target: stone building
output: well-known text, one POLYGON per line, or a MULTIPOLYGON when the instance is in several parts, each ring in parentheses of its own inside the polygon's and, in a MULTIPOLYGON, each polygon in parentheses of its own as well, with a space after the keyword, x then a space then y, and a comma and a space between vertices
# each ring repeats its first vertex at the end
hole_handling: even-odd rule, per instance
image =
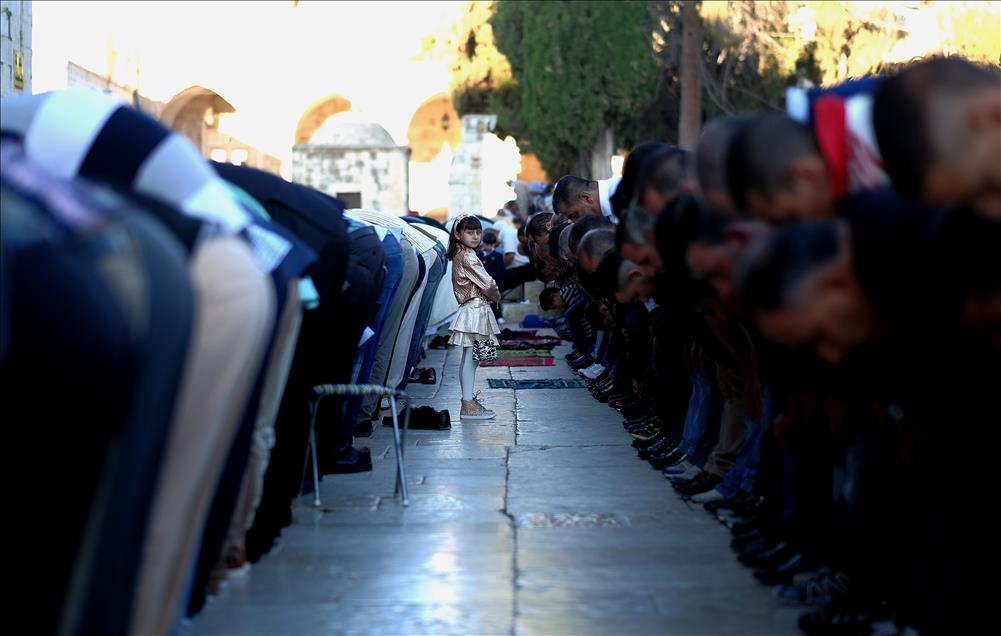
POLYGON ((252 167, 280 175, 281 160, 219 129, 224 117, 236 111, 232 105, 215 92, 200 86, 192 86, 180 92, 165 103, 150 99, 134 88, 113 81, 71 61, 68 65, 67 85, 88 87, 117 97, 141 111, 160 120, 164 124, 189 138, 206 158, 221 162, 252 167))
POLYGON ((449 219, 461 213, 483 214, 482 188, 483 146, 484 136, 495 128, 497 115, 467 115, 462 117, 462 140, 453 156, 449 180, 449 219))
MULTIPOLYGON (((392 24, 385 23, 385 3, 256 3, 239 17, 239 37, 220 37, 219 26, 233 21, 233 3, 35 3, 34 27, 38 44, 62 37, 60 48, 49 47, 36 65, 35 83, 47 91, 81 83, 117 95, 189 137, 207 158, 244 164, 277 173, 287 179, 327 184, 322 189, 367 202, 365 207, 445 216, 449 203, 449 172, 464 131, 449 94, 450 70, 443 61, 417 56, 424 35, 448 27, 465 9, 463 3, 403 3, 393 6, 401 17, 392 24), (326 121, 345 112, 363 118, 382 132, 334 149, 316 134, 326 121), (337 167, 335 173, 320 176, 316 163, 337 167), (183 47, 171 34, 183 32, 183 47), (66 29, 73 24, 86 24, 88 29, 66 29), (408 146, 411 154, 399 167, 408 146)), ((502 191, 510 175, 491 179, 487 168, 482 180, 502 191)))
POLYGON ((293 149, 292 168, 293 181, 305 184, 342 199, 352 208, 362 208, 404 215, 409 212, 409 189, 408 168, 410 147, 397 145, 390 134, 381 126, 354 112, 342 112, 328 117, 312 135, 307 143, 295 145, 293 149))
POLYGON ((32 2, 21 0, 0 0, 0 97, 18 93, 31 94, 32 90, 31 76, 32 60, 32 2))

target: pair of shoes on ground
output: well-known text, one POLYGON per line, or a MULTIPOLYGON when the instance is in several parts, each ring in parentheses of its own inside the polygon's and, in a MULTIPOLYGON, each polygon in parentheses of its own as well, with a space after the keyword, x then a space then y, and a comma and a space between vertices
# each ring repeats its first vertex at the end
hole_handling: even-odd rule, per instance
MULTIPOLYGON (((448 410, 438 411, 429 406, 411 407, 410 417, 407 428, 418 430, 447 430, 451 429, 450 414, 448 410)), ((398 420, 400 427, 405 427, 405 411, 401 410, 398 416, 398 420)), ((393 426, 392 416, 385 416, 383 419, 383 426, 393 426)))
POLYGON ((411 372, 408 378, 408 382, 413 383, 428 384, 432 385, 436 383, 436 371, 432 368, 422 368, 414 367, 411 372))

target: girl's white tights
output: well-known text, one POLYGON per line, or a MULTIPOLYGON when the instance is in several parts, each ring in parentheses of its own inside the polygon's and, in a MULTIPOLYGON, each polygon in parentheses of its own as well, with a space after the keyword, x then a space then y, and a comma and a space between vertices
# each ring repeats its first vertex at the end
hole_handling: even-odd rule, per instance
POLYGON ((463 400, 472 400, 474 393, 474 384, 475 374, 478 363, 473 356, 473 346, 464 346, 460 366, 460 385, 463 400))

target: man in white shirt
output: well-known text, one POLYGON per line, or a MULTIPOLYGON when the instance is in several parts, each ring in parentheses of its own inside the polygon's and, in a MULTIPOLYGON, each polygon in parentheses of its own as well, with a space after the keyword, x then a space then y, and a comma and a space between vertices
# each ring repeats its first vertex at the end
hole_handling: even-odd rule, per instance
POLYGON ((504 281, 499 281, 499 286, 502 292, 506 291, 536 278, 536 273, 534 269, 529 263, 528 257, 518 252, 520 242, 519 232, 515 225, 516 219, 509 210, 503 209, 498 212, 494 222, 494 230, 499 232, 500 245, 499 249, 504 257, 505 270, 504 281))
POLYGON ((594 181, 571 175, 566 175, 558 180, 555 185, 553 195, 553 210, 558 214, 562 214, 572 221, 589 214, 605 216, 615 224, 618 218, 613 215, 610 199, 622 178, 618 176, 606 180, 594 181))
POLYGON ((518 263, 518 232, 516 228, 510 211, 502 208, 498 213, 494 223, 494 229, 499 232, 500 244, 500 250, 503 255, 505 268, 511 268, 525 263, 518 263))

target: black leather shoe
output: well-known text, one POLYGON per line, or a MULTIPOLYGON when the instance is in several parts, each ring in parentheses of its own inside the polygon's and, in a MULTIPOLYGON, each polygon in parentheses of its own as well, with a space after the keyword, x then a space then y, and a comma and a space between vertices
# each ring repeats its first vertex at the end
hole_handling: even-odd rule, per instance
POLYGON ((755 528, 750 531, 734 535, 730 543, 730 547, 738 552, 742 552, 750 548, 753 543, 760 542, 758 547, 762 547, 773 542, 768 536, 755 528))
POLYGON ((370 471, 372 470, 371 452, 367 447, 359 449, 349 448, 348 450, 338 454, 337 458, 332 463, 325 465, 321 464, 323 474, 347 474, 370 471))
POLYGON ((651 413, 646 413, 634 417, 630 417, 624 418, 622 423, 624 428, 629 428, 637 424, 641 424, 647 422, 650 418, 656 417, 651 413))
POLYGON ((608 391, 615 393, 627 393, 630 391, 627 388, 622 386, 622 383, 617 383, 615 378, 608 376, 599 376, 597 379, 590 381, 591 385, 595 390, 608 391))
POLYGON ((665 437, 659 433, 655 433, 647 437, 640 437, 633 440, 632 447, 638 449, 646 449, 660 442, 665 437))
POLYGON ((637 402, 635 396, 630 392, 622 392, 610 397, 609 405, 615 408, 620 408, 628 404, 637 402))
POLYGON ((626 417, 642 415, 646 411, 645 407, 633 402, 617 409, 622 415, 626 417))
POLYGON ((612 381, 608 379, 598 382, 591 380, 584 379, 585 385, 592 394, 600 390, 605 390, 612 386, 612 381))
POLYGON ((614 383, 613 379, 607 378, 601 381, 584 379, 584 382, 589 391, 593 394, 599 391, 606 391, 613 387, 614 383))
POLYGON ((644 415, 645 409, 636 405, 634 398, 630 397, 612 396, 607 404, 625 417, 634 417, 644 415))
POLYGON ((607 403, 611 397, 617 394, 617 390, 612 386, 605 389, 594 392, 593 395, 598 401, 603 403, 607 403))
POLYGON ((669 466, 679 461, 684 457, 684 453, 676 447, 671 452, 653 457, 648 460, 653 468, 660 471, 669 466))
POLYGON ((595 393, 595 399, 603 404, 607 404, 609 401, 609 393, 595 393))
POLYGON ((784 541, 781 541, 775 545, 763 550, 744 553, 737 558, 742 563, 749 567, 759 569, 768 569, 776 567, 786 562, 796 553, 792 547, 784 541))
POLYGON ((631 432, 635 432, 636 429, 663 430, 664 426, 662 421, 658 417, 654 416, 647 419, 640 425, 626 428, 631 432))
MULTIPOLYGON (((449 430, 451 427, 450 418, 450 414, 447 410, 437 411, 431 407, 427 406, 412 408, 409 424, 409 429, 420 430, 449 430)), ((383 426, 392 426, 392 416, 385 416, 383 419, 383 426)), ((404 417, 402 413, 398 415, 398 422, 401 429, 404 425, 404 417)))
POLYGON ((737 523, 730 527, 732 533, 735 537, 739 535, 753 530, 763 534, 767 534, 770 528, 770 519, 767 519, 758 514, 756 514, 745 520, 737 523))
POLYGON ((661 428, 656 422, 652 421, 647 423, 642 423, 626 428, 627 432, 631 434, 639 434, 647 437, 651 434, 656 434, 661 432, 661 428))
POLYGON ((690 485, 675 486, 676 490, 681 494, 688 497, 706 492, 713 489, 722 482, 721 478, 715 475, 708 473, 703 473, 705 476, 700 480, 694 481, 690 485))
POLYGON ((747 543, 741 548, 738 549, 739 554, 739 558, 742 562, 746 559, 754 560, 769 557, 781 550, 786 548, 788 544, 784 539, 771 537, 766 535, 765 541, 755 541, 747 543))
POLYGON ((614 385, 614 378, 607 376, 600 379, 588 380, 584 381, 593 387, 605 389, 614 385))
POLYGON ((663 455, 674 451, 678 447, 671 439, 666 436, 664 436, 659 442, 645 449, 638 451, 638 455, 640 459, 647 460, 659 455, 663 455))
POLYGON ((771 586, 787 584, 792 583, 795 575, 804 572, 811 571, 815 569, 809 561, 802 554, 798 553, 792 556, 788 561, 772 569, 758 570, 754 571, 754 576, 763 584, 771 586))
POLYGON ((690 479, 682 480, 678 480, 672 479, 671 483, 673 487, 677 488, 690 485, 696 482, 701 480, 709 474, 704 471, 700 471, 700 472, 690 479))
POLYGON ((771 548, 781 541, 775 537, 768 535, 757 535, 751 538, 741 541, 735 540, 731 542, 731 546, 739 555, 752 554, 758 554, 771 548))

